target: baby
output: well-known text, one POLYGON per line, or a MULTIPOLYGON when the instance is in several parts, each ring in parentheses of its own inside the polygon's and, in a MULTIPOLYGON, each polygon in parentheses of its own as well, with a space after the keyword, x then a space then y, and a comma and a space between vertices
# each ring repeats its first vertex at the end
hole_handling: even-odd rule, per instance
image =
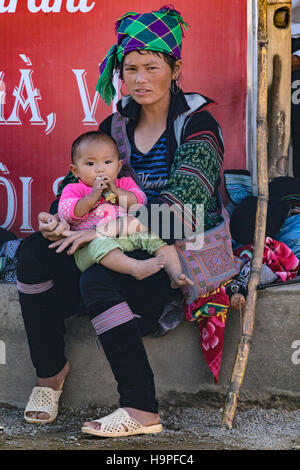
POLYGON ((78 183, 68 184, 63 190, 60 198, 58 212, 60 219, 65 219, 70 225, 72 230, 95 228, 100 236, 74 253, 75 261, 80 270, 84 271, 94 263, 99 263, 112 270, 122 273, 131 275, 140 281, 164 268, 171 279, 171 287, 176 288, 194 283, 182 273, 180 262, 175 246, 169 246, 144 226, 135 217, 128 215, 128 209, 147 203, 146 196, 130 176, 118 178, 122 165, 115 141, 107 135, 96 131, 92 131, 81 135, 73 142, 71 151, 72 163, 70 167, 71 172, 78 178, 78 183), (147 251, 152 257, 146 260, 137 260, 124 254, 136 249, 142 249, 147 251), (108 191, 115 199, 114 203, 108 201, 104 198, 108 191))

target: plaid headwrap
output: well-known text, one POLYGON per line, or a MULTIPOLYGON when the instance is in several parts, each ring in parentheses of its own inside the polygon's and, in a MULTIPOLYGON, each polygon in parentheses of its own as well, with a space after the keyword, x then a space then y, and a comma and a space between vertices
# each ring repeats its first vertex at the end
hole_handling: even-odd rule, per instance
POLYGON ((142 14, 131 12, 125 14, 116 22, 115 27, 117 38, 117 44, 113 45, 110 49, 100 65, 100 76, 96 88, 103 100, 109 105, 116 93, 112 82, 113 78, 113 72, 116 66, 117 60, 120 64, 125 55, 132 51, 139 50, 147 50, 166 53, 178 60, 181 56, 181 46, 183 34, 182 27, 187 29, 188 25, 184 21, 180 13, 171 6, 164 6, 158 11, 142 14))

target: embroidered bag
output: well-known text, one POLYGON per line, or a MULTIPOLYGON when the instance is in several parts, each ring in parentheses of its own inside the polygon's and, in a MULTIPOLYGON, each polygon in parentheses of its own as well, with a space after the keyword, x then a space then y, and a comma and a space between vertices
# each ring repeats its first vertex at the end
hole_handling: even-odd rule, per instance
POLYGON ((187 305, 191 304, 201 297, 213 291, 230 279, 236 276, 240 271, 242 263, 241 260, 233 255, 231 238, 229 227, 229 217, 223 205, 222 210, 223 222, 217 226, 204 232, 203 248, 194 250, 183 250, 179 247, 176 248, 180 259, 183 272, 186 275, 194 282, 194 286, 183 286, 182 291, 187 305))

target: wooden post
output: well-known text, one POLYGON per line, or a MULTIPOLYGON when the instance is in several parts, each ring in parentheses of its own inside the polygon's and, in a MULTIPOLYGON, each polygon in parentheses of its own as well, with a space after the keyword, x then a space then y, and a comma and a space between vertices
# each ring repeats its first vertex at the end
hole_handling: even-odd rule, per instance
POLYGON ((222 425, 230 429, 232 428, 236 409, 238 396, 243 380, 247 364, 254 325, 256 300, 257 296, 257 286, 259 282, 263 256, 268 199, 268 170, 267 149, 268 133, 267 118, 268 96, 268 58, 267 54, 268 50, 267 19, 267 0, 258 0, 258 94, 257 117, 257 165, 258 199, 256 217, 252 266, 248 287, 248 292, 242 325, 242 332, 238 348, 231 379, 227 394, 222 420, 222 425))
POLYGON ((291 94, 291 0, 267 0, 267 15, 268 47, 268 170, 269 178, 273 178, 288 175, 288 162, 290 138, 291 94))

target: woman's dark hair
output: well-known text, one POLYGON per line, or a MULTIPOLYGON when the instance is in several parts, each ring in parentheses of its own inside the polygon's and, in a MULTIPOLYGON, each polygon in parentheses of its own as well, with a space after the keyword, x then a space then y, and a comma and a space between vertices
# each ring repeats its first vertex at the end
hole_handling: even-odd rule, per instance
MULTIPOLYGON (((141 50, 137 50, 138 53, 142 55, 146 53, 150 53, 157 55, 157 56, 162 58, 169 66, 172 72, 174 71, 176 62, 176 59, 168 54, 156 51, 141 50)), ((124 56, 121 62, 117 62, 116 66, 116 70, 118 70, 120 75, 120 79, 123 80, 123 66, 125 57, 124 56)))

